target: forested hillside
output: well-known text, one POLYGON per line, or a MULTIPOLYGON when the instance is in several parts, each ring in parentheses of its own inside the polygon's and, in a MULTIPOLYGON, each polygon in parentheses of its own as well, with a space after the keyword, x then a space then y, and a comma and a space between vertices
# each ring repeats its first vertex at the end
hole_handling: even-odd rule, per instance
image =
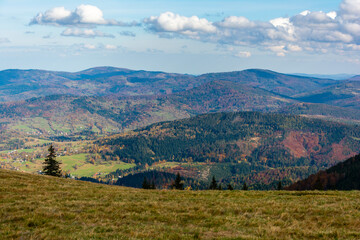
POLYGON ((330 168, 326 170, 317 173, 308 177, 307 179, 297 182, 286 188, 288 190, 360 190, 360 154, 353 157, 330 168))
POLYGON ((125 162, 135 163, 139 165, 149 165, 164 161, 168 162, 187 163, 181 167, 191 172, 192 177, 200 177, 203 171, 210 171, 207 175, 216 175, 227 181, 261 183, 271 184, 275 180, 287 180, 292 181, 303 178, 319 169, 323 169, 333 165, 357 153, 360 146, 360 127, 356 125, 348 125, 288 115, 276 114, 263 114, 255 112, 241 112, 237 113, 225 113, 207 114, 187 119, 155 124, 130 132, 105 138, 96 142, 103 156, 116 157, 125 162), (198 165, 203 163, 211 166, 211 170, 198 165), (210 174, 217 169, 218 174, 210 174))

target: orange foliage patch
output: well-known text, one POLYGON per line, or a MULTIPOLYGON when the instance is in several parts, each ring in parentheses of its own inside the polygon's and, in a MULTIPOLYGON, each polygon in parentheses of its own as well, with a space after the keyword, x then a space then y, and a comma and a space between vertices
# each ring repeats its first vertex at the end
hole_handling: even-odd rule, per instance
POLYGON ((312 153, 316 153, 320 151, 321 147, 319 144, 319 135, 314 133, 306 132, 307 133, 302 132, 292 131, 286 138, 282 143, 283 143, 285 147, 289 149, 291 154, 295 157, 298 158, 303 157, 307 157, 312 153))

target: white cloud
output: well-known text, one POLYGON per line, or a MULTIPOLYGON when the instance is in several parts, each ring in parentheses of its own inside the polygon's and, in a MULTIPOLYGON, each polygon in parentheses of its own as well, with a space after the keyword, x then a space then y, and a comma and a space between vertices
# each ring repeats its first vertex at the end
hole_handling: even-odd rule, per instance
POLYGON ((341 4, 340 5, 340 15, 342 19, 347 20, 355 20, 359 21, 360 11, 360 0, 343 0, 341 4))
POLYGON ((83 44, 82 46, 83 48, 93 50, 97 48, 96 45, 92 44, 83 44))
POLYGON ((117 49, 117 46, 108 44, 106 46, 105 44, 105 49, 112 50, 117 49))
POLYGON ((204 18, 198 18, 197 16, 187 17, 178 15, 180 14, 175 14, 171 12, 166 12, 157 16, 153 16, 144 20, 144 23, 152 30, 158 32, 180 33, 181 34, 190 36, 194 35, 198 35, 201 33, 213 33, 216 31, 216 27, 210 22, 204 18))
POLYGON ((302 48, 300 46, 296 45, 289 44, 287 47, 287 50, 290 51, 294 52, 298 52, 302 51, 302 48))
POLYGON ((241 16, 229 16, 218 22, 211 22, 204 18, 199 18, 195 16, 189 17, 183 16, 170 12, 165 13, 145 19, 143 22, 147 29, 160 36, 165 37, 184 37, 206 42, 210 42, 235 46, 242 46, 266 49, 275 53, 279 56, 283 56, 289 52, 301 52, 301 51, 325 53, 331 51, 337 52, 344 51, 358 51, 357 46, 360 46, 360 0, 343 0, 338 11, 324 12, 320 11, 314 12, 307 10, 288 18, 281 17, 273 19, 269 21, 253 21, 241 16))
POLYGON ((43 13, 39 13, 30 21, 30 25, 36 24, 43 25, 68 26, 86 27, 99 25, 120 26, 133 26, 138 24, 134 22, 130 23, 126 23, 110 19, 110 20, 104 19, 102 11, 98 7, 91 5, 81 4, 73 11, 68 10, 63 7, 56 7, 46 11, 43 13))
POLYGON ((273 52, 275 52, 277 56, 282 56, 280 57, 286 56, 284 55, 288 52, 285 50, 285 46, 281 45, 277 46, 271 46, 267 48, 273 52))
POLYGON ((111 34, 107 34, 100 31, 95 30, 91 29, 85 29, 71 28, 67 28, 69 29, 65 29, 61 34, 63 36, 81 37, 86 38, 104 37, 115 38, 115 36, 111 34))
POLYGON ((235 16, 231 16, 224 19, 224 20, 216 24, 218 25, 218 26, 226 28, 234 28, 232 29, 241 28, 245 28, 254 27, 256 24, 253 22, 252 22, 246 18, 241 16, 239 17, 235 16))

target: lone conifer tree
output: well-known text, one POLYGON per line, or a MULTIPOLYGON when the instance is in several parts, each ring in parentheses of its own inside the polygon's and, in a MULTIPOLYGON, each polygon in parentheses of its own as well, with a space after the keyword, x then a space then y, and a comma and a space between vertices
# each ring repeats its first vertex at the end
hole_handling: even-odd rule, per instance
POLYGON ((173 185, 174 188, 178 190, 184 190, 184 185, 181 181, 181 178, 180 173, 177 173, 175 181, 173 185))
POLYGON ((248 190, 248 187, 245 181, 242 188, 242 190, 246 190, 244 191, 248 190))
POLYGON ((49 153, 45 159, 43 165, 44 163, 43 172, 46 176, 47 175, 59 177, 63 176, 62 175, 60 165, 60 164, 56 159, 55 149, 54 148, 52 143, 48 149, 49 153))
POLYGON ((156 189, 155 182, 153 179, 150 185, 150 189, 156 189))
POLYGON ((150 189, 150 185, 149 182, 148 182, 146 177, 145 176, 142 184, 142 188, 145 189, 150 189))
POLYGON ((283 182, 279 181, 277 186, 277 190, 279 190, 279 191, 283 189, 282 184, 282 183, 283 182))
POLYGON ((233 188, 229 182, 228 186, 228 190, 233 190, 233 188))
POLYGON ((210 190, 214 190, 218 189, 217 182, 215 178, 215 176, 213 176, 212 181, 209 187, 210 190))

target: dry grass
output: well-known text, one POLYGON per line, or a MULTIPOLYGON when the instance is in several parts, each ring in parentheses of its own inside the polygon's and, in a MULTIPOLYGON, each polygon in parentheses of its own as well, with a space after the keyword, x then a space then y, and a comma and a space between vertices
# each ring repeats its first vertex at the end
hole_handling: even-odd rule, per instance
POLYGON ((360 192, 271 192, 249 191, 172 191, 144 190, 102 185, 71 180, 40 176, 4 170, 0 170, 0 239, 211 239, 215 238, 226 239, 331 239, 360 239, 360 192))

